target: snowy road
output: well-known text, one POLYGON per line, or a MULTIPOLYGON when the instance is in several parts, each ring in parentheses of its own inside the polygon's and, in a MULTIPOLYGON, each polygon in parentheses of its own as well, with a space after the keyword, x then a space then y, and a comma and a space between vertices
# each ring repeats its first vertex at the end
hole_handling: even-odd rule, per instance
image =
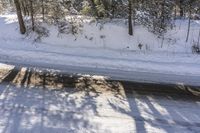
POLYGON ((53 64, 47 63, 35 62, 32 60, 25 61, 21 62, 17 60, 9 60, 5 59, 4 61, 1 57, 0 62, 0 66, 1 64, 1 63, 16 66, 18 68, 26 66, 27 67, 37 67, 43 69, 52 69, 61 71, 62 73, 69 74, 84 74, 97 75, 101 75, 113 80, 133 81, 134 82, 148 83, 167 84, 177 84, 195 86, 200 86, 200 76, 193 74, 195 75, 187 74, 189 75, 182 74, 184 75, 178 74, 170 74, 159 72, 150 72, 134 71, 115 69, 104 68, 90 67, 79 66, 63 65, 55 63, 53 64))
POLYGON ((24 133, 28 132, 37 133, 53 133, 57 132, 60 133, 73 132, 77 133, 94 132, 115 132, 123 133, 132 132, 145 133, 150 132, 154 133, 177 132, 192 132, 190 133, 200 132, 200 98, 196 92, 192 93, 191 89, 196 87, 188 87, 180 85, 163 85, 134 83, 122 81, 107 80, 103 77, 99 76, 88 76, 63 74, 62 72, 48 69, 41 69, 34 67, 9 66, 5 65, 0 68, 0 77, 1 81, 0 90, 0 132, 5 133, 9 132, 16 133, 24 133))

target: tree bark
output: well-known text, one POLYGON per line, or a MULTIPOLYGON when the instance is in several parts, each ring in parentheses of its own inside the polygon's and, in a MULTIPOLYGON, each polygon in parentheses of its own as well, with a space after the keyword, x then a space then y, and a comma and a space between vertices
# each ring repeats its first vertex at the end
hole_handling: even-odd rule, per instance
POLYGON ((200 48, 200 29, 199 31, 198 41, 197 44, 198 48, 200 48))
POLYGON ((30 8, 31 14, 32 28, 33 32, 35 29, 35 25, 34 16, 33 3, 33 2, 34 1, 30 0, 30 8))
POLYGON ((24 16, 26 16, 27 15, 24 3, 22 0, 21 4, 24 16))
POLYGON ((183 0, 180 0, 179 4, 180 10, 180 17, 183 17, 184 16, 183 5, 183 0))
POLYGON ((132 16, 133 15, 132 12, 132 0, 127 1, 130 2, 128 4, 129 8, 128 19, 129 31, 129 35, 131 35, 132 37, 133 33, 133 29, 132 16))
POLYGON ((191 1, 189 4, 189 15, 188 28, 186 40, 187 43, 189 38, 190 33, 191 21, 191 1))
POLYGON ((44 0, 42 0, 42 14, 43 22, 45 20, 45 16, 44 5, 44 0))
POLYGON ((26 29, 23 18, 21 10, 20 4, 18 0, 14 0, 14 1, 16 8, 18 20, 20 28, 20 32, 21 34, 25 34, 26 30, 26 29))

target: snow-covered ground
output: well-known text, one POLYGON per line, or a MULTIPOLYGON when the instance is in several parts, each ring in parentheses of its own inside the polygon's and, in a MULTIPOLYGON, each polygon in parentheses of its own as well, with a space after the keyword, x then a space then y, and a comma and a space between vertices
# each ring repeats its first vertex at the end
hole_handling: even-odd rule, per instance
POLYGON ((192 21, 190 36, 188 43, 185 43, 187 24, 187 20, 177 20, 175 29, 168 32, 165 36, 166 40, 159 39, 143 27, 139 26, 134 27, 134 37, 127 36, 127 27, 123 20, 114 20, 103 25, 99 23, 91 23, 91 18, 84 19, 84 26, 78 36, 58 34, 56 26, 45 25, 50 31, 50 36, 41 40, 41 42, 33 42, 35 35, 27 37, 20 35, 17 22, 16 15, 9 14, 0 16, 0 112, 0 132, 13 132, 17 133, 28 132, 36 133, 41 132, 53 133, 72 132, 80 133, 84 132, 117 132, 121 133, 134 132, 150 132, 154 133, 177 132, 200 132, 200 102, 199 98, 184 91, 191 88, 180 85, 175 86, 149 85, 130 83, 119 81, 108 81, 105 77, 82 75, 75 77, 72 75, 63 75, 62 71, 46 69, 47 68, 60 68, 62 65, 62 70, 71 71, 74 73, 80 73, 84 70, 88 72, 98 73, 107 76, 120 77, 125 79, 130 78, 139 81, 161 81, 167 83, 175 83, 187 81, 187 84, 194 85, 199 85, 200 69, 200 55, 192 54, 191 49, 193 41, 197 41, 200 25, 200 21, 192 21), (138 44, 144 45, 142 50, 138 49, 138 44), (44 69, 38 69, 42 65, 44 69), (25 67, 29 65, 33 67, 25 67))
POLYGON ((130 132, 145 133, 169 133, 174 132, 189 133, 200 132, 200 98, 185 92, 185 86, 174 86, 174 87, 158 85, 149 85, 112 81, 108 81, 103 77, 91 77, 86 75, 76 77, 59 74, 59 72, 51 70, 42 71, 37 68, 21 68, 20 71, 15 69, 11 66, 3 65, 0 70, 0 77, 1 81, 0 90, 0 132, 7 133, 56 133, 54 132, 63 133, 69 132, 80 133, 89 133, 93 132, 104 133, 126 133, 130 132))
POLYGON ((200 21, 192 21, 190 36, 188 43, 185 42, 187 29, 187 20, 177 20, 175 28, 167 33, 166 33, 164 42, 151 33, 145 28, 141 26, 134 26, 134 36, 132 37, 127 35, 127 27, 123 20, 113 20, 112 22, 108 22, 104 24, 96 23, 92 23, 92 18, 83 19, 84 24, 80 34, 75 36, 70 34, 58 34, 57 28, 55 26, 43 25, 51 31, 49 37, 41 39, 41 42, 33 42, 34 38, 34 34, 30 37, 26 37, 19 34, 18 24, 17 22, 16 15, 9 15, 0 15, 0 61, 7 62, 13 62, 29 64, 40 64, 63 65, 83 67, 103 69, 110 69, 118 71, 123 70, 130 71, 159 73, 180 75, 187 76, 191 75, 196 76, 200 76, 200 56, 196 54, 192 54, 191 49, 193 42, 197 42, 200 26, 200 21), (140 44, 144 45, 141 51, 138 46, 140 44))

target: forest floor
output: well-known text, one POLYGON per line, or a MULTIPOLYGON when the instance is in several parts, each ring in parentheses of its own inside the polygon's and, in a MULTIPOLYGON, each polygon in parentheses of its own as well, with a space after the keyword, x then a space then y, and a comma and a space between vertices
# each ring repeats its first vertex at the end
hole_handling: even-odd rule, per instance
POLYGON ((200 72, 199 68, 200 64, 200 55, 192 53, 191 47, 196 40, 197 42, 200 24, 200 21, 192 21, 189 42, 185 42, 187 27, 187 20, 177 20, 175 28, 167 33, 164 40, 159 38, 141 26, 135 26, 134 34, 133 38, 127 35, 127 27, 122 20, 108 22, 102 25, 98 23, 92 24, 90 19, 85 19, 84 26, 81 33, 75 36, 70 34, 58 34, 58 29, 54 26, 43 24, 49 31, 49 36, 40 40, 39 42, 34 42, 36 35, 34 34, 27 36, 20 35, 17 22, 16 15, 9 14, 0 16, 0 60, 2 63, 21 64, 40 66, 59 69, 76 68, 80 73, 91 70, 95 73, 103 74, 107 73, 107 77, 110 71, 111 75, 120 79, 126 78, 126 80, 138 80, 153 82, 159 82, 159 80, 165 81, 167 83, 178 83, 198 85, 198 80, 200 76, 200 72), (142 78, 133 79, 139 75, 142 75, 144 73, 142 78), (142 44, 143 46, 141 50, 138 48, 138 44, 142 44), (160 78, 166 74, 168 78, 160 78), (178 75, 180 80, 175 80, 178 75), (145 75, 153 75, 151 77, 145 75), (103 73, 98 71, 105 71, 103 73), (138 72, 139 74, 133 74, 138 72), (121 75, 125 75, 122 78, 121 75), (146 80, 145 77, 149 77, 146 80))

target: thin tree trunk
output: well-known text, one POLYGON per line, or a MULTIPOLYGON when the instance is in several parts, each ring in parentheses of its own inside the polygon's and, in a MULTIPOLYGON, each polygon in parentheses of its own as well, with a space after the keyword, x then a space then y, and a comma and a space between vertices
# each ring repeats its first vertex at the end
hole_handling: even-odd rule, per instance
POLYGON ((35 29, 34 15, 33 4, 33 2, 34 1, 30 0, 30 6, 31 14, 32 28, 33 32, 35 29))
POLYGON ((27 15, 24 3, 22 0, 21 4, 23 11, 24 16, 26 16, 27 15))
POLYGON ((115 2, 116 1, 112 0, 111 9, 111 16, 112 14, 111 18, 114 18, 115 16, 115 2))
POLYGON ((132 0, 129 0, 128 6, 129 6, 128 20, 129 30, 129 35, 131 35, 132 37, 133 33, 133 29, 132 18, 132 0))
POLYGON ((186 42, 188 42, 189 37, 190 33, 191 21, 191 2, 189 5, 189 16, 188 29, 187 33, 186 42))
POLYGON ((198 41, 197 44, 198 48, 200 48, 200 29, 199 31, 198 41))
POLYGON ((18 0, 14 0, 14 1, 16 8, 18 20, 20 28, 20 32, 21 34, 25 34, 26 30, 26 29, 23 18, 21 10, 20 4, 18 0))
POLYGON ((175 11, 174 16, 174 20, 176 20, 177 16, 177 2, 176 2, 175 6, 175 10, 174 13, 175 11))
POLYGON ((43 22, 45 20, 45 16, 44 5, 44 0, 42 0, 42 14, 43 22))
POLYGON ((29 4, 28 4, 27 0, 24 0, 25 9, 27 13, 28 16, 30 16, 29 10, 28 7, 29 4))
POLYGON ((164 30, 165 16, 164 18, 165 6, 165 0, 163 0, 161 6, 162 6, 161 15, 161 23, 160 28, 164 30))
POLYGON ((183 17, 184 16, 183 5, 183 0, 181 0, 179 1, 180 13, 180 17, 183 17))

